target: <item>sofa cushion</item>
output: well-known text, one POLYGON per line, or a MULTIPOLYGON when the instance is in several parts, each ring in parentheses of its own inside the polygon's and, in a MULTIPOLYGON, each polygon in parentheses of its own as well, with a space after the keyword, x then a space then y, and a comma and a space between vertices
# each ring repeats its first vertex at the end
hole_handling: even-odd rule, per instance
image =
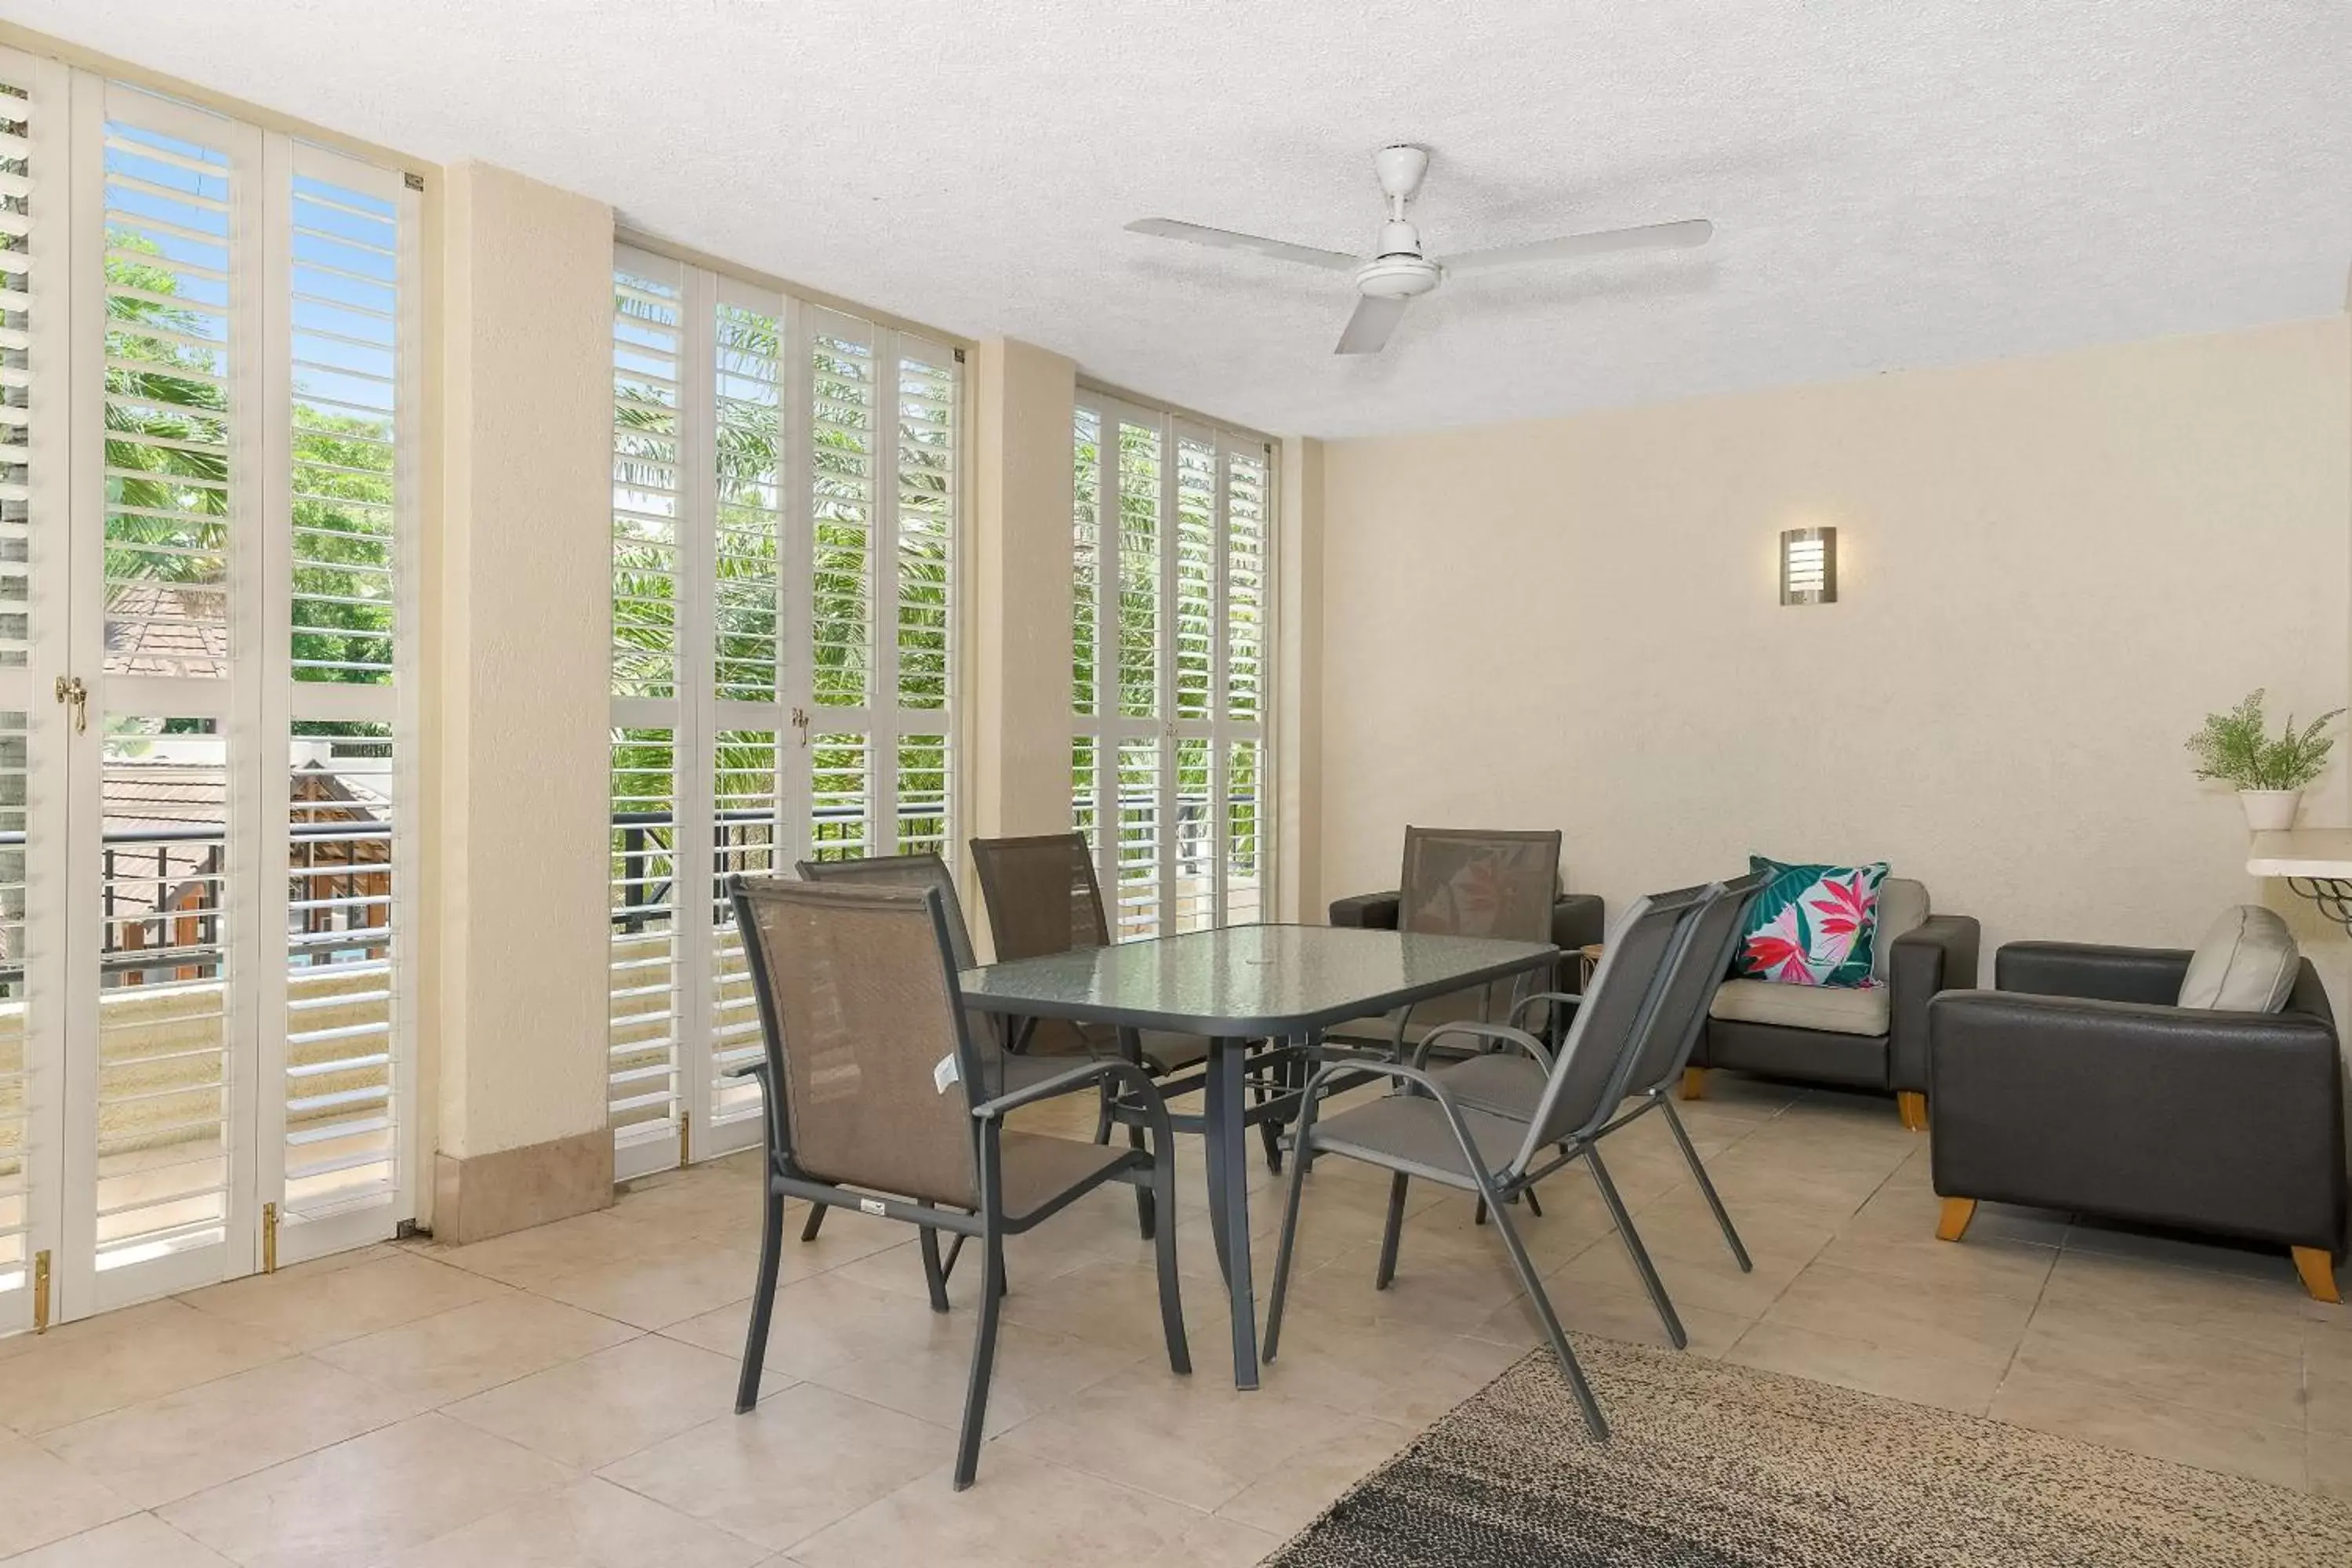
POLYGON ((2294 987, 2300 961, 2298 946, 2281 916, 2271 910, 2258 906, 2237 906, 2224 911, 2194 950, 2176 1005, 2185 1008, 2269 1013, 2281 1010, 2294 987))
POLYGON ((1719 985, 1710 1009, 1710 1017, 1860 1036, 1885 1036, 1890 1030, 1892 992, 1888 987, 1843 987, 1799 985, 1756 979, 1732 979, 1719 985))
POLYGON ((1889 980, 1894 941, 1923 924, 1932 910, 1927 888, 1917 880, 1889 877, 1881 886, 1873 944, 1871 973, 1874 984, 1885 984, 1889 980))
POLYGON ((1751 855, 1750 870, 1766 878, 1750 909, 1734 969, 1737 976, 1804 986, 1864 987, 1873 982, 1873 938, 1881 888, 1888 872, 1884 861, 1855 867, 1781 863, 1751 855))

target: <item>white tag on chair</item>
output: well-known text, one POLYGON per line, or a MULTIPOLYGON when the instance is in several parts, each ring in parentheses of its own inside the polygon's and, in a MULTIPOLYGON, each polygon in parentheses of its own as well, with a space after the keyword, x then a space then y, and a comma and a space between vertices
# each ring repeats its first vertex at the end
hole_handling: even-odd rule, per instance
POLYGON ((932 1069, 936 1091, 942 1095, 960 1079, 960 1068, 955 1052, 951 1052, 941 1058, 932 1069))

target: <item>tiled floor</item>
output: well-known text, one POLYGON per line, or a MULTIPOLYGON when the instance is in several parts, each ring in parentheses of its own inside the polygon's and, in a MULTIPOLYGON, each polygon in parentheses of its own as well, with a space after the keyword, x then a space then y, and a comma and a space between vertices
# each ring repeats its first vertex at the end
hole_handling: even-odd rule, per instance
MULTIPOLYGON (((1192 1145, 1181 1234, 1195 1376, 1172 1378, 1160 1349, 1150 1263, 1124 1190, 1107 1191, 1008 1250, 1013 1284, 979 1487, 960 1496, 948 1486, 978 1270, 958 1271, 951 1316, 932 1315, 905 1228, 836 1212, 815 1245, 789 1240, 761 1406, 749 1417, 730 1414, 756 1240, 756 1170, 748 1156, 640 1183, 612 1210, 463 1248, 386 1246, 0 1343, 0 1554, 27 1564, 689 1565, 1249 1563, 1537 1339, 1496 1246, 1456 1195, 1418 1190, 1393 1290, 1371 1289, 1383 1180, 1335 1161, 1311 1179, 1285 1350, 1255 1394, 1235 1394, 1192 1145)), ((1612 1160, 1690 1329, 1693 1351, 2352 1498, 2352 1313, 2309 1303, 2283 1258, 2154 1238, 1987 1205, 1961 1247, 1935 1242, 1925 1140, 1902 1131, 1886 1101, 1771 1089, 1720 1075, 1688 1115, 1757 1259, 1752 1276, 1735 1269, 1654 1118, 1628 1131, 1612 1160)), ((1559 1175, 1525 1234, 1572 1327, 1654 1341, 1660 1332, 1587 1180, 1559 1175)), ((1256 1166, 1261 1291, 1278 1211, 1256 1166)))

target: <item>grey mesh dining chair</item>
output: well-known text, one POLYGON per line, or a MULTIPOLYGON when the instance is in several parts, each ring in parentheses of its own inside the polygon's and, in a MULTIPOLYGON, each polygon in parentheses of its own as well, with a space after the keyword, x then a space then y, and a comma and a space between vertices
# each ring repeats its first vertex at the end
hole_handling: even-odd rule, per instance
MULTIPOLYGON (((943 1308, 936 1236, 941 1230, 977 1240, 985 1261, 971 1364, 953 1476, 957 1490, 972 1484, 983 1426, 1002 1304, 1004 1237, 1028 1231, 1107 1181, 1152 1187, 1161 1210, 1173 1214, 1173 1138, 1163 1100, 1140 1067, 1117 1058, 1081 1061, 1055 1078, 991 1098, 972 1091, 984 1065, 968 1029, 942 899, 938 889, 734 877, 728 884, 751 965, 762 1027, 763 1058, 743 1070, 763 1079, 767 1153, 761 1258, 735 1409, 755 1406, 774 1306, 785 1199, 847 1205, 918 1226, 935 1309, 943 1308), (1151 1134, 1148 1152, 1010 1130, 1004 1121, 1013 1109, 1097 1083, 1112 1083, 1144 1113, 1151 1134)), ((1160 1227, 1156 1249, 1160 1314, 1171 1365, 1179 1375, 1190 1373, 1171 1224, 1160 1227)))
MULTIPOLYGON (((1672 1093, 1695 1049, 1717 987, 1731 963, 1766 874, 1751 872, 1722 884, 1722 892, 1694 921, 1686 948, 1667 985, 1653 1025, 1628 1067, 1613 1118, 1593 1135, 1598 1141, 1654 1110, 1663 1114, 1680 1152, 1740 1269, 1752 1272, 1752 1260, 1675 1106, 1672 1093)), ((1440 1073, 1460 1101, 1524 1121, 1540 1100, 1541 1069, 1525 1055, 1495 1054, 1468 1060, 1440 1073)), ((1580 998, 1559 995, 1552 1000, 1572 1007, 1580 998)))
MULTIPOLYGON (((1373 1051, 1337 1052, 1309 1078, 1296 1142, 1269 1303, 1264 1358, 1276 1361, 1307 1171, 1314 1161, 1336 1154, 1390 1171, 1392 1181, 1374 1287, 1385 1289, 1393 1280, 1409 1181, 1416 1177, 1475 1194, 1483 1201, 1594 1437, 1606 1440, 1607 1425, 1509 1214, 1509 1202, 1536 1181, 1580 1157, 1591 1160, 1590 1132, 1607 1118, 1609 1090, 1621 1078, 1621 1065, 1656 1006, 1665 973, 1708 889, 1692 895, 1639 899, 1619 921, 1555 1057, 1531 1036, 1509 1026, 1452 1021, 1430 1033, 1514 1045, 1544 1064, 1547 1078, 1536 1115, 1525 1122, 1461 1104, 1435 1074, 1373 1051), (1402 1091, 1324 1119, 1318 1102, 1325 1085, 1341 1075, 1360 1073, 1396 1079, 1402 1091)), ((1638 1239, 1612 1204, 1629 1247, 1640 1256, 1638 1239)), ((1605 1170, 1596 1161, 1591 1169, 1606 1194, 1605 1170)))
MULTIPOLYGON (((959 972, 973 967, 976 961, 966 919, 949 868, 938 854, 928 851, 904 855, 797 862, 796 872, 803 880, 933 889, 940 893, 950 953, 959 972)), ((1066 1073, 1074 1060, 1069 1057, 1010 1052, 1003 1048, 995 1017, 968 1008, 965 1026, 982 1058, 983 1098, 1023 1089, 1066 1073)), ((829 1206, 813 1203, 800 1238, 812 1243, 818 1236, 829 1206)), ((963 1242, 955 1237, 943 1266, 944 1274, 951 1274, 963 1242)), ((1093 1082, 1073 1085, 1071 1093, 1095 1089, 1093 1082)))
MULTIPOLYGON (((970 844, 998 961, 1003 962, 1109 945, 1110 931, 1090 847, 1076 831, 1048 835, 972 839, 970 844)), ((1186 1094, 1205 1088, 1205 1064, 1212 1044, 1205 1037, 1161 1030, 1134 1030, 1137 1058, 1161 1080, 1164 1096, 1186 1094)), ((1055 1019, 1023 1020, 1013 1043, 1023 1050, 1104 1055, 1121 1053, 1119 1032, 1104 1026, 1055 1019)), ((1272 1088, 1268 1078, 1287 1057, 1261 1050, 1248 1068, 1262 1101, 1272 1088)), ((1280 1171, 1280 1124, 1269 1120, 1259 1123, 1268 1165, 1280 1171)), ((1106 1138, 1118 1111, 1107 1097, 1097 1126, 1097 1141, 1106 1138)))
MULTIPOLYGON (((1490 937, 1539 942, 1552 940, 1553 904, 1560 884, 1561 832, 1408 827, 1400 878, 1397 930, 1409 933, 1490 937)), ((1399 1059, 1449 1021, 1501 1022, 1512 1016, 1526 985, 1523 981, 1503 982, 1419 1003, 1383 1018, 1357 1019, 1331 1027, 1325 1037, 1345 1045, 1386 1046, 1399 1059)))

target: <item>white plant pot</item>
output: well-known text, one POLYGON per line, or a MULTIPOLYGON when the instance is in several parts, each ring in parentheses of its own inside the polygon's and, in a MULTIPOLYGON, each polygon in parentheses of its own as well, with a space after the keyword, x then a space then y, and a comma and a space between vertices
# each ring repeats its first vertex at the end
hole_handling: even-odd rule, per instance
POLYGON ((2240 790, 2239 795, 2251 831, 2258 832, 2290 829, 2294 825, 2301 794, 2301 790, 2240 790))

